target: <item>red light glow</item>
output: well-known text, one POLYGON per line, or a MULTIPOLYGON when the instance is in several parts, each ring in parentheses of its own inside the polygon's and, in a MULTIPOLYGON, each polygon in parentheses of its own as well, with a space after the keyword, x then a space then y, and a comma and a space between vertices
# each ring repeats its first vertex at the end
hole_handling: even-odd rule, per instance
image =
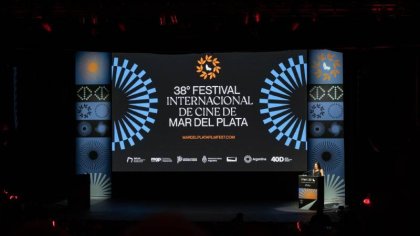
POLYGON ((258 23, 260 22, 261 18, 260 14, 261 13, 257 12, 255 14, 255 22, 258 23))
POLYGON ((49 22, 44 22, 43 24, 42 22, 42 27, 46 32, 51 33, 52 32, 52 28, 51 24, 47 23, 49 22))
POLYGON ((299 220, 297 223, 296 221, 296 227, 299 232, 302 232, 301 224, 299 220))
POLYGON ((363 199, 363 204, 367 206, 370 206, 371 205, 371 201, 369 197, 365 197, 367 198, 363 199))

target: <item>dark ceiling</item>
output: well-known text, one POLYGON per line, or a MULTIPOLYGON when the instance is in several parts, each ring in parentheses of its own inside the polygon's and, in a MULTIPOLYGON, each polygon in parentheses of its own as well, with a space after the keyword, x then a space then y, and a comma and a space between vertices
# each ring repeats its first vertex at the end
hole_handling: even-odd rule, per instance
POLYGON ((301 0, 276 1, 270 0, 226 1, 216 0, 206 1, 202 0, 190 1, 183 0, 175 1, 150 0, 146 1, 125 0, 121 1, 109 0, 84 1, 58 0, 40 1, 17 0, 2 2, 1 23, 8 47, 12 45, 16 48, 56 47, 72 49, 94 48, 119 50, 131 49, 154 50, 168 50, 172 49, 187 50, 192 47, 229 49, 268 49, 326 47, 344 48, 401 47, 419 47, 419 15, 420 3, 415 1, 395 0, 384 1, 342 0, 324 0, 316 2, 301 0))

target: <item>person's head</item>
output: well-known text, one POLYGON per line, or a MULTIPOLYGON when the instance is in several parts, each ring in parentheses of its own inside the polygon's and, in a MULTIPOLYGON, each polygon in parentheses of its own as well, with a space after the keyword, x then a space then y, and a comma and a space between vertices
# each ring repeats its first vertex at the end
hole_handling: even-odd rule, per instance
POLYGON ((314 164, 314 170, 320 170, 321 168, 321 167, 320 163, 316 161, 314 164))

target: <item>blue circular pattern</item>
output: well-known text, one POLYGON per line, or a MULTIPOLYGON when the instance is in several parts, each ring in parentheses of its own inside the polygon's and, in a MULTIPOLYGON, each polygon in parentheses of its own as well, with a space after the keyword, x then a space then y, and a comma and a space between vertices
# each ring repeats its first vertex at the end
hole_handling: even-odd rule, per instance
POLYGON ((78 152, 79 157, 78 166, 78 173, 106 173, 110 172, 110 165, 111 153, 109 149, 109 145, 105 139, 101 138, 88 138, 84 140, 80 144, 78 152))
POLYGON ((318 161, 321 165, 324 170, 328 173, 333 171, 339 167, 343 165, 344 157, 344 150, 342 146, 334 142, 327 139, 325 140, 320 142, 315 145, 312 149, 310 155, 312 157, 311 164, 312 166, 315 161, 318 161))
POLYGON ((270 124, 268 131, 273 134, 278 141, 283 143, 287 146, 290 146, 294 144, 294 148, 298 150, 302 149, 307 150, 307 140, 306 131, 307 119, 298 117, 296 113, 297 113, 291 105, 291 96, 299 89, 307 86, 307 64, 304 60, 303 55, 298 55, 298 64, 295 64, 293 57, 288 59, 289 64, 288 68, 283 62, 279 64, 281 72, 279 73, 274 68, 271 72, 272 78, 266 78, 265 82, 268 86, 268 88, 262 88, 260 92, 264 95, 258 102, 265 107, 259 112, 266 117, 263 121, 264 124, 270 124))
POLYGON ((92 132, 92 127, 90 123, 86 121, 83 121, 78 124, 78 131, 79 135, 84 137, 89 136, 92 132))
POLYGON ((328 130, 330 133, 336 137, 339 136, 343 129, 343 127, 339 124, 337 122, 333 122, 328 130))
POLYGON ((323 123, 319 122, 313 122, 310 126, 310 131, 312 136, 315 137, 322 137, 320 136, 324 135, 325 131, 325 125, 323 123))
POLYGON ((343 119, 343 105, 340 103, 332 103, 328 108, 328 113, 332 118, 337 119, 343 119))
POLYGON ((97 117, 104 119, 104 118, 108 118, 110 115, 110 105, 107 103, 99 103, 95 108, 95 113, 97 117))
POLYGON ((106 133, 108 129, 108 126, 104 123, 106 122, 99 122, 96 127, 95 130, 100 136, 104 136, 106 133))
POLYGON ((136 141, 142 141, 144 133, 148 133, 150 130, 148 123, 152 124, 156 121, 153 117, 158 111, 156 105, 159 99, 152 97, 155 95, 156 89, 151 86, 152 79, 145 76, 146 72, 143 70, 138 70, 138 65, 134 63, 132 64, 126 59, 119 61, 118 57, 113 58, 112 73, 112 80, 113 88, 118 90, 127 97, 128 103, 128 108, 123 115, 122 113, 120 119, 113 122, 113 129, 112 152, 117 149, 124 150, 127 148, 127 144, 130 146, 134 146, 136 141))

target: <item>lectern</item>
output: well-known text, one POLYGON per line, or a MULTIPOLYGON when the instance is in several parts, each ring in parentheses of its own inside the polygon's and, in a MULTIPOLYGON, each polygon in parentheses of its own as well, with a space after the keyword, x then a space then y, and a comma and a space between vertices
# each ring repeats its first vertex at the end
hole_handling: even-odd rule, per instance
POLYGON ((308 175, 299 175, 298 178, 299 194, 298 199, 299 197, 299 208, 302 209, 312 210, 323 211, 324 203, 324 177, 320 176, 320 177, 308 175))

